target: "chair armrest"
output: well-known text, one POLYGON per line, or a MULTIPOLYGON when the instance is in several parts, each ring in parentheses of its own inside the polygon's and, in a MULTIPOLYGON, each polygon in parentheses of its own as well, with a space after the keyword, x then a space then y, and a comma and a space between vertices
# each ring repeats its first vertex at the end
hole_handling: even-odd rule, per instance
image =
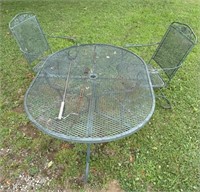
POLYGON ((153 67, 152 65, 148 64, 147 66, 149 73, 154 74, 158 74, 159 73, 159 69, 153 67))
POLYGON ((181 67, 182 66, 182 62, 181 64, 175 67, 171 67, 170 69, 170 67, 166 68, 155 68, 149 64, 147 65, 149 73, 156 74, 154 73, 159 73, 161 71, 168 71, 177 69, 181 67))
POLYGON ((66 39, 70 41, 72 41, 72 42, 77 44, 77 39, 76 41, 75 37, 65 36, 54 36, 46 34, 47 37, 51 38, 55 38, 66 39))

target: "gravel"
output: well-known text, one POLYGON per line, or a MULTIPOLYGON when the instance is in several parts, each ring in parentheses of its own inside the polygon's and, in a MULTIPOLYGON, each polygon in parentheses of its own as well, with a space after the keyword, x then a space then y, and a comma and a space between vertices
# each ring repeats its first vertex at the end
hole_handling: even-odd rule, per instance
POLYGON ((0 184, 0 192, 28 192, 35 191, 39 189, 44 189, 48 188, 50 181, 49 177, 45 177, 39 174, 34 176, 31 176, 25 173, 23 173, 18 176, 18 178, 13 182, 8 182, 10 181, 5 182, 2 184, 0 184))

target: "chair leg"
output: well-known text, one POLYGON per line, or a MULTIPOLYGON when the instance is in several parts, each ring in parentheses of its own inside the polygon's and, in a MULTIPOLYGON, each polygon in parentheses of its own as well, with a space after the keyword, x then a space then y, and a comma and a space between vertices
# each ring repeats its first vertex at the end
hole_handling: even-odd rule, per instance
POLYGON ((163 90, 159 90, 160 94, 159 94, 155 96, 160 100, 161 104, 161 106, 165 109, 172 109, 172 106, 170 101, 169 100, 162 91, 163 90), (161 102, 163 101, 166 103, 161 102))

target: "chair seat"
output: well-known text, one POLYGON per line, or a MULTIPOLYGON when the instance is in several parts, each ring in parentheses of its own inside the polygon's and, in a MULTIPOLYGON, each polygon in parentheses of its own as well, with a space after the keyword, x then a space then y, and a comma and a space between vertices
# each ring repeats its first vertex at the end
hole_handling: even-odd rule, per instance
POLYGON ((149 73, 153 88, 161 88, 165 86, 165 84, 159 73, 157 69, 153 68, 153 67, 152 65, 148 65, 148 69, 149 73))

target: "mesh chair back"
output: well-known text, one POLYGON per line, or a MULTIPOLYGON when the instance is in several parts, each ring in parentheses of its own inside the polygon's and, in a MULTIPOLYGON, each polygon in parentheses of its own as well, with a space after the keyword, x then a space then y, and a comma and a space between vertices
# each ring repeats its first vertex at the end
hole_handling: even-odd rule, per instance
POLYGON ((152 57, 150 61, 153 60, 161 67, 169 79, 170 81, 174 75, 193 47, 196 43, 197 39, 192 29, 187 25, 176 22, 173 22, 169 27, 164 36, 157 49, 152 57))
POLYGON ((39 58, 44 52, 50 49, 49 45, 37 19, 35 15, 31 13, 21 13, 17 15, 9 22, 9 27, 19 46, 25 57, 29 63, 31 63, 35 60, 39 58))

